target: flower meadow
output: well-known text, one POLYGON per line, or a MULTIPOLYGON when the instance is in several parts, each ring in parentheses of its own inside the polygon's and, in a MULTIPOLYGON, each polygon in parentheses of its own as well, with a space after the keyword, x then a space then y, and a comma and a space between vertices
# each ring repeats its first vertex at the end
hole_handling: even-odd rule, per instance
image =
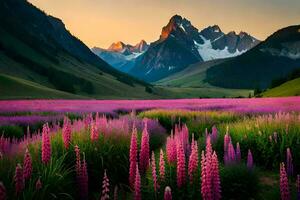
POLYGON ((9 104, 1 102, 0 117, 0 129, 2 133, 0 139, 0 200, 11 199, 122 199, 198 199, 209 200, 232 199, 300 199, 300 116, 299 97, 277 99, 232 99, 168 100, 152 101, 110 101, 93 101, 83 104, 79 101, 13 101, 9 104))

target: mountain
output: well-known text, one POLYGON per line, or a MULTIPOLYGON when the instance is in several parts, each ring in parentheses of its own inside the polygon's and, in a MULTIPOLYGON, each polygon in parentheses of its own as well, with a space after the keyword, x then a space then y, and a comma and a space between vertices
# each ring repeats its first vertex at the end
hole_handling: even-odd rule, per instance
MULTIPOLYGON (((153 98, 153 94, 145 91, 150 86, 144 82, 134 78, 116 70, 97 56, 83 43, 69 32, 61 20, 46 14, 25 0, 0 0, 0 75, 2 79, 1 91, 7 91, 8 97, 11 96, 23 98, 28 94, 28 98, 45 98, 44 94, 48 91, 58 98, 85 96, 96 98, 153 98), (21 93, 19 90, 9 91, 9 88, 25 88, 21 93), (37 89, 31 91, 33 87, 37 89), (35 90, 35 94, 30 93, 35 90)), ((6 96, 2 92, 0 96, 6 96)))
POLYGON ((119 41, 115 43, 114 43, 107 49, 100 48, 98 47, 94 47, 91 49, 93 53, 100 57, 102 59, 115 68, 123 72, 127 72, 131 70, 134 65, 137 58, 141 55, 148 49, 149 45, 143 40, 140 41, 140 42, 135 45, 125 44, 123 42, 119 41))
POLYGON ((211 26, 199 32, 198 29, 193 26, 190 21, 178 15, 174 15, 170 20, 168 24, 164 27, 158 40, 150 44, 148 50, 136 60, 135 65, 129 72, 129 73, 146 81, 153 82, 161 79, 184 69, 189 65, 195 63, 207 61, 220 58, 234 57, 243 53, 250 49, 259 43, 257 39, 244 32, 237 34, 234 31, 227 34, 223 33, 218 26, 211 26))
POLYGON ((300 68, 300 25, 296 25, 294 26, 290 26, 279 30, 270 36, 264 41, 246 53, 233 59, 212 67, 207 70, 206 75, 206 82, 219 87, 236 88, 257 88, 264 89, 270 87, 273 80, 284 78, 293 71, 300 68))

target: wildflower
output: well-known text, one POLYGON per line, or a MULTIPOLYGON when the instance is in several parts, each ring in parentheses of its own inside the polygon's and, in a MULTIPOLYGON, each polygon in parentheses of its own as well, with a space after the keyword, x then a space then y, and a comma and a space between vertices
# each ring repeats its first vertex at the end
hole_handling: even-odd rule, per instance
POLYGON ((71 124, 70 120, 66 117, 65 116, 64 120, 62 132, 62 136, 64 145, 66 149, 68 149, 71 141, 71 124))
POLYGON ((51 157, 51 146, 49 134, 50 130, 48 124, 44 124, 43 126, 42 139, 42 161, 45 165, 46 164, 50 161, 51 157))
POLYGON ((198 147, 196 142, 193 142, 192 144, 192 148, 191 153, 189 158, 188 169, 188 173, 190 180, 191 184, 193 181, 193 176, 196 171, 197 171, 198 165, 198 147))
POLYGON ((238 142, 237 141, 236 148, 236 159, 237 163, 240 163, 241 159, 241 155, 240 146, 238 142))
POLYGON ((141 200, 141 179, 139 171, 138 165, 136 162, 136 171, 135 176, 136 174, 135 178, 134 189, 134 200, 141 200))
POLYGON ((23 174, 24 180, 30 179, 32 172, 32 159, 30 154, 28 150, 28 149, 27 147, 25 153, 24 157, 23 166, 24 166, 23 170, 23 174))
POLYGON ((168 186, 166 186, 164 193, 164 200, 172 200, 171 188, 168 186))
POLYGON ((109 180, 106 173, 106 169, 104 172, 104 175, 102 185, 102 191, 101 200, 108 200, 109 198, 109 180))
POLYGON ((284 200, 288 200, 290 199, 290 195, 288 179, 287 174, 286 172, 284 163, 281 163, 280 166, 280 187, 281 199, 284 200))
POLYGON ((220 182, 219 167, 218 160, 216 152, 214 152, 212 158, 211 170, 212 176, 211 174, 212 182, 212 195, 214 200, 220 200, 221 198, 221 187, 220 182))
POLYGON ((201 189, 202 199, 205 200, 211 200, 212 198, 212 194, 211 196, 212 191, 211 184, 210 186, 211 180, 210 165, 207 165, 207 157, 206 159, 204 151, 202 151, 201 158, 201 189))
POLYGON ((133 187, 134 187, 135 180, 136 174, 135 175, 136 171, 137 153, 137 131, 135 127, 134 126, 131 137, 130 152, 129 158, 130 160, 129 179, 130 186, 133 187))
POLYGON ((141 172, 144 173, 147 169, 149 167, 148 165, 150 149, 149 144, 149 134, 147 130, 147 123, 145 123, 145 126, 142 133, 141 145, 140 158, 140 162, 139 164, 141 172))
POLYGON ((94 141, 98 140, 99 136, 98 130, 96 122, 91 122, 91 131, 90 136, 92 141, 94 141))
POLYGON ((152 175, 154 187, 154 191, 156 192, 158 188, 157 178, 156 169, 155 155, 153 151, 152 153, 151 162, 152 175))
POLYGON ((7 194, 6 193, 6 189, 2 182, 0 182, 0 200, 6 200, 7 194))
POLYGON ((224 164, 231 164, 235 163, 236 157, 234 148, 232 142, 230 141, 228 145, 227 154, 227 163, 224 164))
POLYGON ((19 164, 18 163, 15 171, 14 181, 15 183, 15 188, 16 194, 17 194, 21 193, 24 188, 24 180, 22 166, 19 164))
POLYGON ((252 169, 253 167, 253 158, 250 148, 248 151, 247 161, 247 165, 248 169, 252 169))
POLYGON ((287 148, 286 153, 286 162, 287 172, 288 176, 292 176, 293 174, 293 169, 292 156, 290 148, 287 148))
POLYGON ((35 184, 36 188, 36 190, 40 190, 42 187, 42 183, 40 179, 40 176, 36 182, 36 186, 35 184))
POLYGON ((74 152, 75 150, 76 160, 75 169, 77 177, 77 179, 80 175, 81 171, 81 161, 80 154, 80 150, 78 146, 79 145, 75 145, 74 152))
POLYGON ((164 153, 162 149, 160 149, 160 157, 159 164, 159 168, 160 182, 164 182, 165 178, 165 166, 164 153))
POLYGON ((176 141, 173 135, 173 133, 171 133, 171 135, 167 138, 166 147, 167 159, 169 163, 172 163, 176 161, 177 154, 176 145, 176 141))
POLYGON ((216 142, 218 137, 218 131, 215 125, 212 127, 212 132, 211 136, 212 142, 216 142))
POLYGON ((180 142, 178 142, 177 149, 177 186, 180 188, 185 182, 185 156, 183 146, 184 145, 180 142))

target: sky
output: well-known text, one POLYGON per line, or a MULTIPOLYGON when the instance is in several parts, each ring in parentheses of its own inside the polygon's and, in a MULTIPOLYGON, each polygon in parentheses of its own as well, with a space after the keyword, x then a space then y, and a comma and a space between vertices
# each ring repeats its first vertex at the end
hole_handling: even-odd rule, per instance
POLYGON ((99 47, 106 48, 114 42, 119 41, 130 44, 137 44, 142 38, 149 43, 158 39, 163 26, 165 26, 173 15, 178 14, 191 21, 194 26, 200 30, 210 25, 218 24, 223 32, 235 31, 237 32, 244 31, 261 40, 263 40, 275 31, 281 28, 291 25, 300 24, 300 0, 27 0, 47 13, 63 20, 67 28, 71 33, 79 38, 90 47, 99 47))

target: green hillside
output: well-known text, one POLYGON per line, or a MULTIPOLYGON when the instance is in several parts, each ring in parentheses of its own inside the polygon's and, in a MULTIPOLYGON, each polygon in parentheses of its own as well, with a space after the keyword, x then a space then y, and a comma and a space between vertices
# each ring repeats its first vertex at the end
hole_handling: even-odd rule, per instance
POLYGON ((291 96, 300 96, 300 78, 299 78, 292 80, 282 84, 282 85, 279 86, 268 90, 262 94, 265 97, 274 97, 291 96))

